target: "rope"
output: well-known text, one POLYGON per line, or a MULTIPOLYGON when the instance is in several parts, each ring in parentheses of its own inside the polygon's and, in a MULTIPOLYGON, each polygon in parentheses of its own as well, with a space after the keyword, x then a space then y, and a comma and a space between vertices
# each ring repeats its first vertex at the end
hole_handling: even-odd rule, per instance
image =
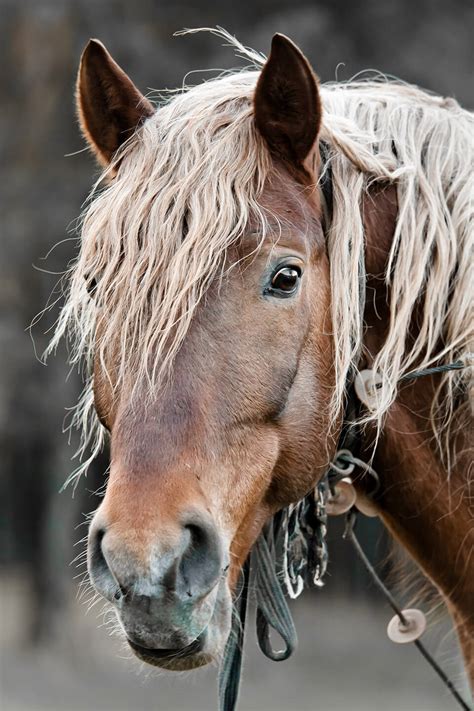
MULTIPOLYGON (((275 569, 275 537, 279 537, 278 526, 274 527, 272 521, 264 530, 255 544, 249 557, 243 567, 243 579, 238 594, 231 632, 228 639, 219 673, 219 711, 236 711, 242 666, 242 657, 248 601, 248 593, 250 576, 255 581, 257 608, 256 617, 258 642, 261 650, 270 660, 281 661, 287 659, 295 650, 297 643, 296 630, 275 569), (270 629, 276 630, 286 644, 283 650, 273 650, 270 640, 270 629)), ((323 509, 317 513, 316 518, 325 538, 325 499, 328 489, 332 490, 339 481, 351 474, 356 465, 371 477, 375 485, 370 495, 374 496, 380 488, 380 481, 377 472, 366 462, 353 455, 350 449, 339 449, 316 490, 322 498, 318 505, 323 509)), ((351 542, 372 580, 385 597, 403 625, 407 625, 408 621, 392 595, 381 580, 365 554, 354 532, 354 527, 357 515, 354 509, 349 512, 344 537, 351 542)), ((464 711, 472 711, 444 672, 418 638, 414 644, 449 690, 464 711)), ((469 364, 460 360, 449 364, 410 372, 401 377, 400 382, 433 374, 466 368, 469 364)), ((325 569, 324 553, 326 549, 324 540, 320 546, 320 561, 317 557, 316 564, 325 569)), ((350 444, 355 438, 353 428, 349 427, 342 440, 350 444)), ((288 516, 284 519, 276 518, 274 523, 285 521, 287 527, 291 520, 288 516)), ((317 531, 312 530, 313 540, 317 540, 317 531)), ((306 551, 308 557, 313 552, 306 551)))
MULTIPOLYGON (((373 582, 383 595, 398 617, 401 623, 406 627, 409 623, 393 596, 378 575, 364 552, 356 535, 354 529, 357 518, 357 513, 354 509, 347 514, 346 526, 343 537, 350 541, 373 582)), ((459 693, 452 682, 420 640, 417 639, 412 642, 449 690, 460 706, 465 711, 472 711, 471 707, 468 705, 459 693)))

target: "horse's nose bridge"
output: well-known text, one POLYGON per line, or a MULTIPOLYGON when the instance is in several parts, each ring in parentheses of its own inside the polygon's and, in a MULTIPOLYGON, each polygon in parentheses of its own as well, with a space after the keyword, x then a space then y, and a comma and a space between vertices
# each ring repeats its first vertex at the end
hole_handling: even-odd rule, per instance
POLYGON ((140 483, 124 485, 119 482, 116 486, 111 479, 103 502, 96 515, 94 526, 102 531, 102 551, 110 568, 119 570, 125 575, 136 571, 137 576, 148 577, 153 569, 152 563, 153 559, 160 559, 164 564, 180 547, 181 532, 178 512, 174 511, 169 501, 156 497, 150 490, 140 490, 140 483))

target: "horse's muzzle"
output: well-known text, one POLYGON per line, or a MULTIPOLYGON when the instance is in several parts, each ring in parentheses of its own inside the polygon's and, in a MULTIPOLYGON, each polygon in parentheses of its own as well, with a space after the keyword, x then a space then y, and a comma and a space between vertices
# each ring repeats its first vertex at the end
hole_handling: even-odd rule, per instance
POLYGON ((114 606, 130 646, 139 658, 149 663, 172 667, 176 659, 182 664, 186 658, 203 656, 209 646, 207 629, 211 622, 215 623, 217 602, 222 601, 228 557, 224 555, 220 536, 206 511, 195 511, 182 517, 180 523, 166 530, 147 532, 147 538, 140 534, 140 529, 128 530, 122 535, 118 526, 106 521, 99 510, 91 526, 89 537, 88 564, 90 578, 95 589, 114 606))

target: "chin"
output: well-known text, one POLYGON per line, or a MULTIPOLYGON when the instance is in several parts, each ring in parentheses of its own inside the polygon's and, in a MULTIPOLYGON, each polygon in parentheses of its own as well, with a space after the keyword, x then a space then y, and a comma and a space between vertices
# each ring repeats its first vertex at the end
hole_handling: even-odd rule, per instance
POLYGON ((215 662, 221 658, 230 632, 232 613, 232 602, 231 595, 227 587, 222 586, 221 593, 218 597, 209 623, 199 636, 185 648, 172 650, 160 648, 158 636, 156 648, 144 647, 133 642, 127 636, 127 642, 131 650, 139 660, 155 667, 170 671, 187 671, 199 668, 215 662))
POLYGON ((215 656, 209 652, 201 651, 189 654, 184 650, 180 650, 172 651, 164 657, 161 650, 155 650, 143 648, 140 649, 135 645, 129 642, 129 646, 135 655, 139 660, 152 666, 171 671, 189 671, 206 665, 214 661, 215 656))

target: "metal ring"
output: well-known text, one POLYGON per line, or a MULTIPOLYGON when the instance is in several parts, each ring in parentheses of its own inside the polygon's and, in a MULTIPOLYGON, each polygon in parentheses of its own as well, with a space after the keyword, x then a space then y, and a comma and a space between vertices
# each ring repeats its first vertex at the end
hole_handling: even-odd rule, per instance
POLYGON ((355 466, 355 462, 352 454, 349 450, 345 449, 341 449, 336 452, 334 458, 329 466, 342 476, 349 476, 354 470, 355 466), (340 466, 341 462, 347 466, 340 466))

